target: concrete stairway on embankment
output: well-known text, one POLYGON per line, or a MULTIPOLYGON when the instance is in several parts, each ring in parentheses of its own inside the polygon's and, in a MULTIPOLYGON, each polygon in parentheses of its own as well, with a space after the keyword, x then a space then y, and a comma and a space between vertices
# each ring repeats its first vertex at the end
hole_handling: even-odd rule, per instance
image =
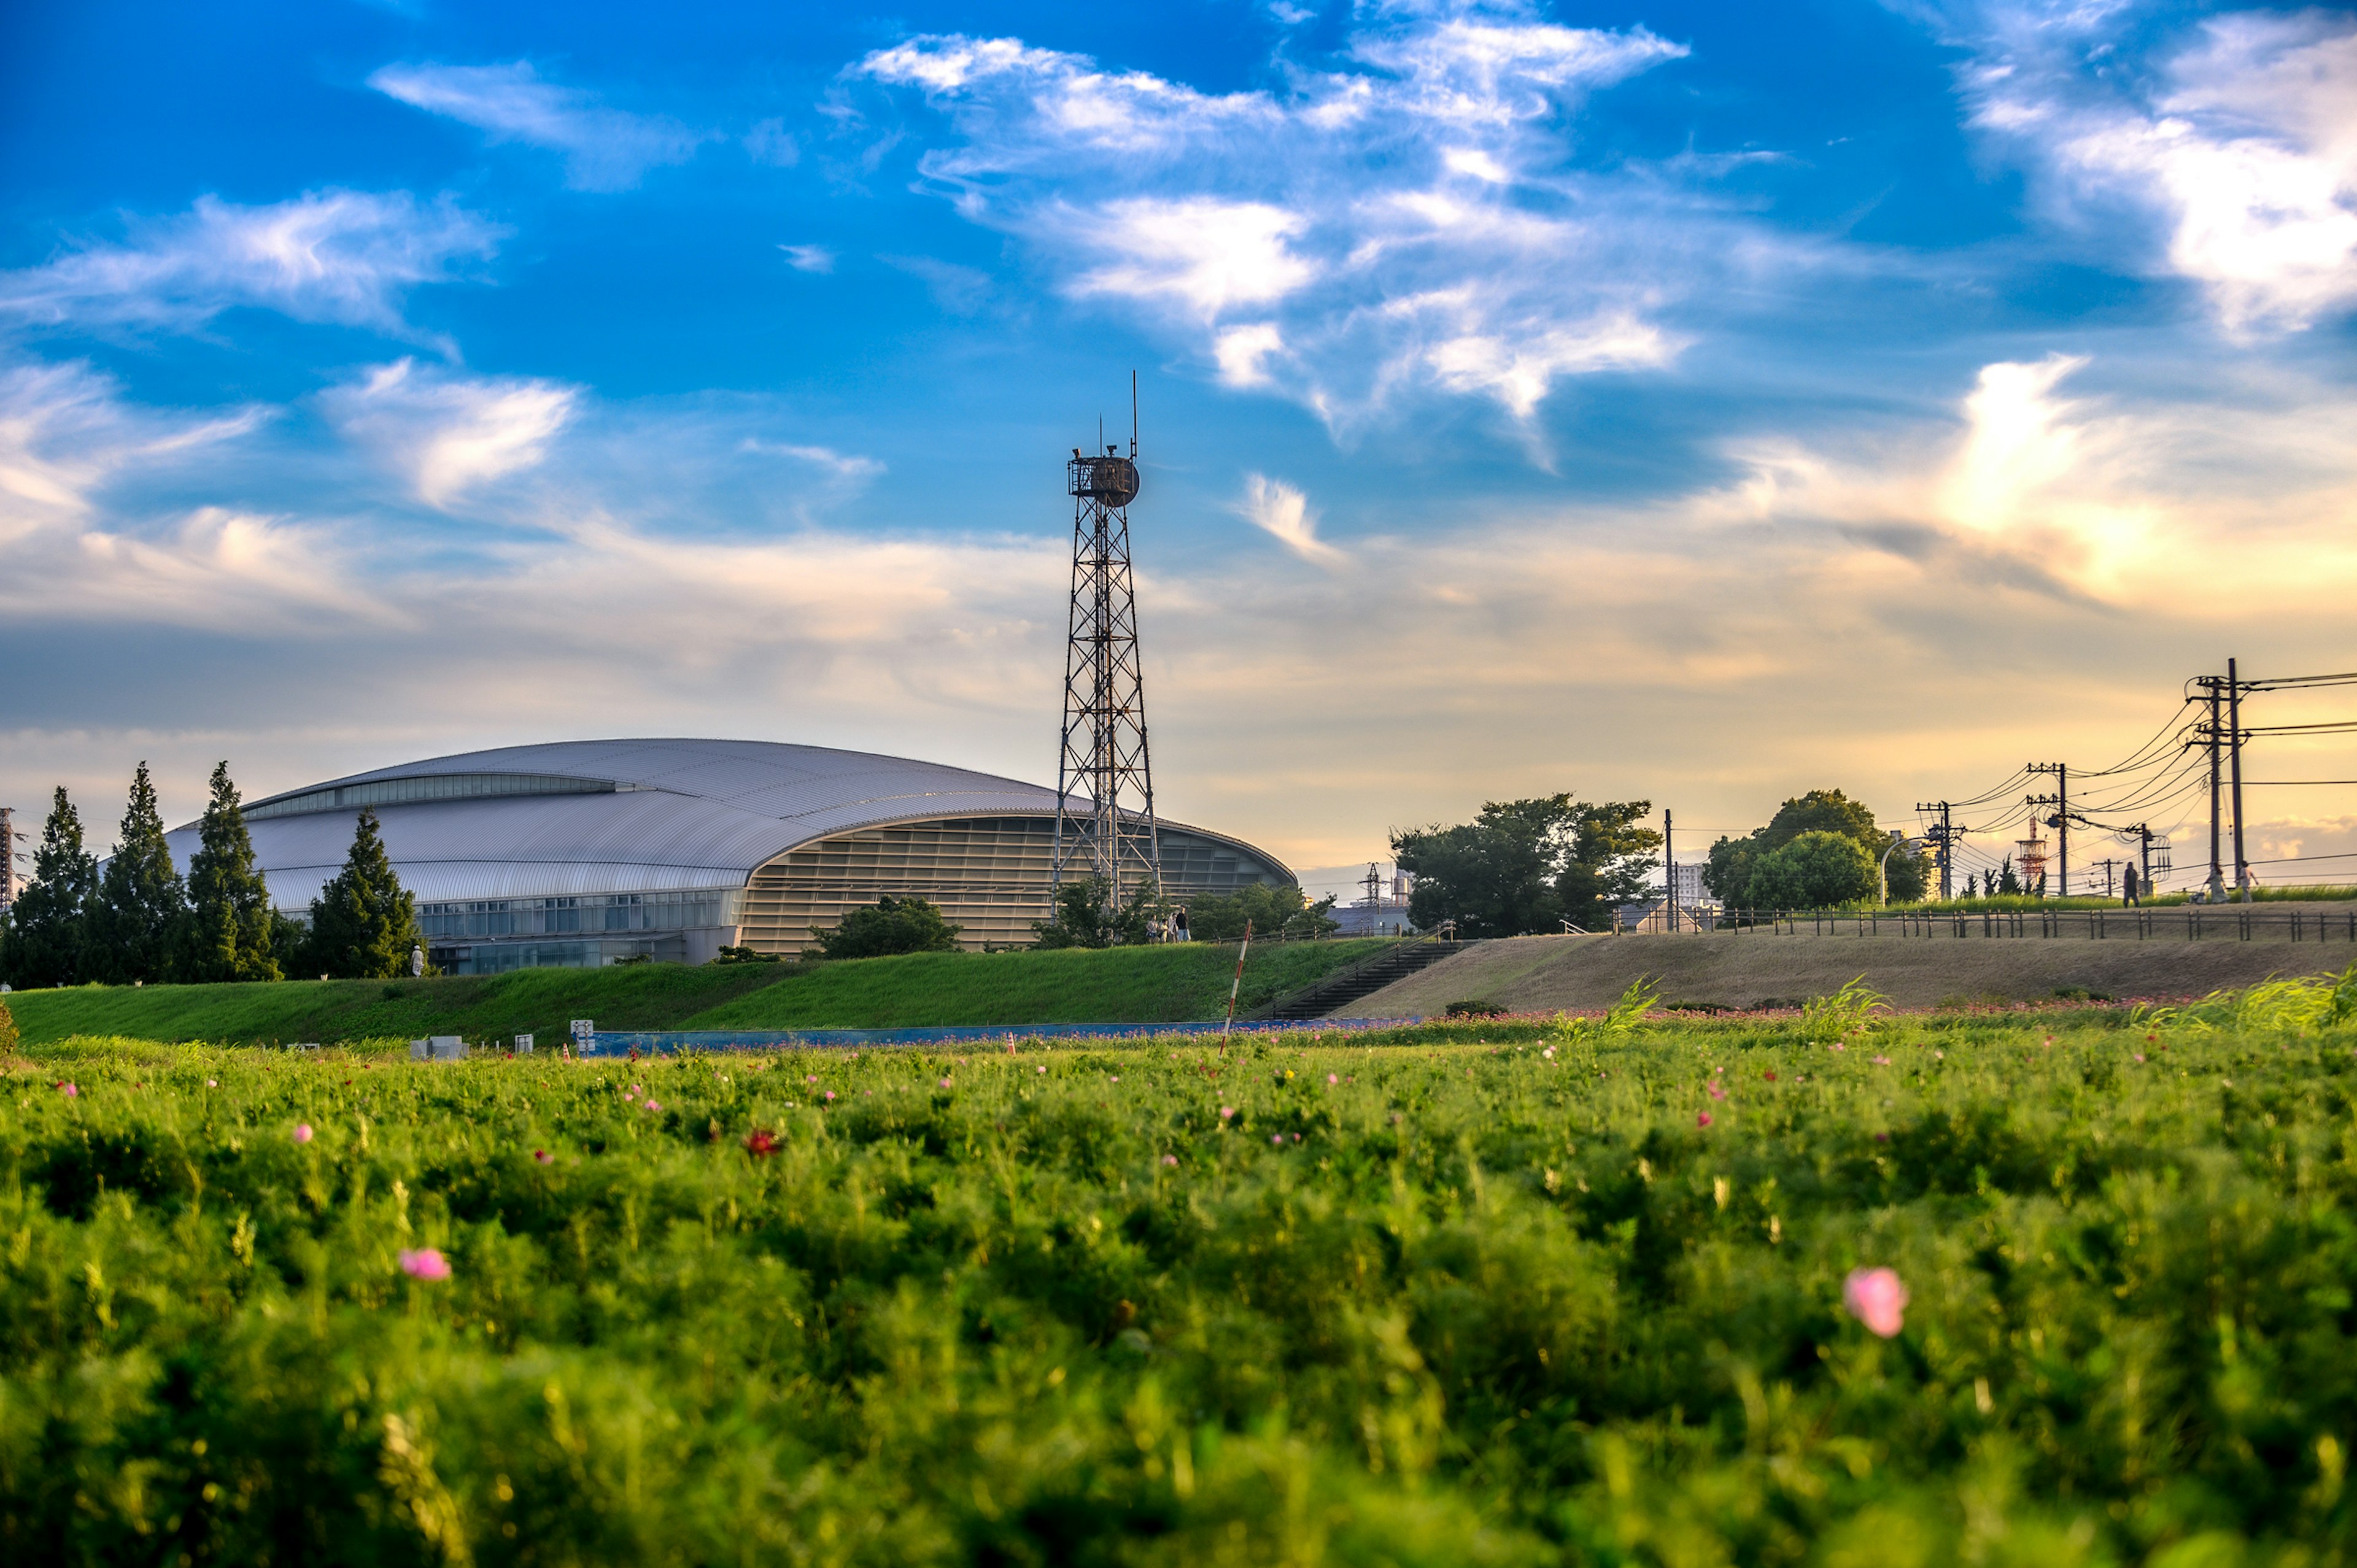
POLYGON ((1275 999, 1249 1015, 1255 1020, 1301 1020, 1343 1015, 1360 999, 1417 974, 1427 968, 1479 944, 1431 937, 1401 941, 1350 967, 1329 975, 1310 986, 1275 999))

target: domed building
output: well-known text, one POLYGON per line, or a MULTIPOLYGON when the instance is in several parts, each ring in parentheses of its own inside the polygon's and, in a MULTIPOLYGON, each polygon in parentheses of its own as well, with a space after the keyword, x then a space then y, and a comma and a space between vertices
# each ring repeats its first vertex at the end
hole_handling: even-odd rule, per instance
MULTIPOLYGON (((728 944, 791 956, 845 913, 887 895, 920 897, 938 904, 969 949, 1031 941, 1031 922, 1049 917, 1056 801, 1053 789, 939 764, 823 747, 729 740, 646 739, 555 743, 442 757, 333 779, 249 803, 244 815, 275 906, 299 915, 345 862, 360 809, 373 808, 401 882, 417 897, 434 962, 448 973, 497 973, 529 967, 592 967, 638 956, 700 963, 728 944)), ((1173 898, 1230 894, 1255 883, 1291 885, 1294 875, 1274 857, 1228 834, 1164 821, 1157 828, 1165 885, 1173 898)), ((168 835, 175 859, 184 870, 198 841, 194 823, 168 835)))

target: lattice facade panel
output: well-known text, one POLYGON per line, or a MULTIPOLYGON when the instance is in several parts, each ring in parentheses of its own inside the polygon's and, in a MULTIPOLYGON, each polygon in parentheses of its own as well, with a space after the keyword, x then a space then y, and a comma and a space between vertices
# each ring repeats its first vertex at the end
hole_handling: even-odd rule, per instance
MULTIPOLYGON (((738 940, 760 951, 793 955, 811 944, 813 929, 830 929, 852 909, 873 906, 884 895, 923 897, 940 906, 950 921, 963 926, 960 945, 975 951, 986 945, 1028 945, 1036 939, 1031 925, 1050 914, 1055 822, 1049 816, 957 819, 901 824, 834 835, 780 855, 754 871, 743 896, 738 940)), ((1178 901, 1201 894, 1226 895, 1258 882, 1279 884, 1291 880, 1282 869, 1232 843, 1167 825, 1159 830, 1165 886, 1178 901)))

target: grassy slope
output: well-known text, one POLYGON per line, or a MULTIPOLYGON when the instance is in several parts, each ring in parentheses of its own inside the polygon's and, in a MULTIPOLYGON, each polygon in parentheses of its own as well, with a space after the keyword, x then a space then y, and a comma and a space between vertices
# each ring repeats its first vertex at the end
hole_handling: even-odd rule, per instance
MULTIPOLYGON (((1232 946, 1192 945, 1171 948, 978 954, 932 954, 823 964, 797 972, 774 986, 715 1005, 677 1026, 683 1028, 908 1027, 931 1025, 1165 1022, 1213 1019, 1222 1015, 1234 972, 1235 950, 1232 946)), ((1379 938, 1254 947, 1244 975, 1240 1012, 1307 983, 1386 944, 1379 938)))
MULTIPOLYGON (((531 1032, 548 1043, 562 1037, 571 1018, 588 1017, 606 1029, 922 1026, 928 1025, 1179 1021, 1216 1017, 1224 1004, 1235 949, 1205 945, 1096 952, 920 955, 812 966, 636 966, 598 970, 535 969, 508 975, 392 982, 288 982, 272 984, 80 988, 14 993, 6 999, 27 1045, 82 1035, 253 1043, 349 1040, 455 1034, 479 1040, 531 1032)), ((1297 987, 1382 944, 1375 940, 1256 947, 1245 977, 1244 1006, 1297 987)))
POLYGON ((1832 993, 1855 975, 1903 1006, 1930 1006, 1955 999, 2037 1001, 2069 987, 2119 997, 2183 996, 2255 983, 2276 973, 2338 972, 2357 958, 2350 942, 2048 939, 1718 935, 1705 936, 1533 937, 1482 943, 1364 998, 1350 1010, 1369 1016, 1435 1015, 1454 1001, 1479 999, 1519 1012, 1603 1007, 1640 976, 1656 979, 1663 1001, 1743 1008, 1832 993))
POLYGON ((344 981, 128 988, 91 986, 16 993, 5 998, 27 1045, 82 1035, 253 1043, 342 1040, 458 1033, 473 1039, 530 1032, 549 1042, 563 1036, 571 1017, 589 1016, 604 1027, 669 1027, 687 1015, 776 983, 780 971, 765 966, 645 965, 597 970, 542 969, 499 976, 436 978, 419 981, 344 981))

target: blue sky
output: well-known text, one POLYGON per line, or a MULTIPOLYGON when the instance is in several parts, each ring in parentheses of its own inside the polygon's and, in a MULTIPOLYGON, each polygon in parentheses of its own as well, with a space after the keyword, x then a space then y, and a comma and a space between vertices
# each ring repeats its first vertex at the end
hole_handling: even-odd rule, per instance
MULTIPOLYGON (((1385 829, 1554 789, 1672 802, 1694 829, 1748 829, 1791 792, 1838 784, 1900 820, 1917 800, 1978 794, 2032 757, 2103 768, 2168 720, 2183 680, 2236 655, 2263 674, 2347 669, 2357 582, 2357 24, 2345 10, 1821 0, 1790 6, 1478 5, 809 7, 375 5, 12 7, 0 32, 0 798, 31 809, 60 780, 109 824, 132 762, 148 757, 178 817, 223 755, 253 794, 434 751, 593 734, 715 733, 899 751, 1038 779, 1053 766, 1066 509, 1057 460, 1143 383, 1147 488, 1135 513, 1160 795, 1172 812, 1248 834, 1307 868, 1380 854, 1385 829)), ((2267 790, 2253 816, 2282 856, 2357 851, 2347 789, 2267 790)), ((2268 758, 2280 777, 2349 778, 2351 757, 2323 740, 2268 758)))

